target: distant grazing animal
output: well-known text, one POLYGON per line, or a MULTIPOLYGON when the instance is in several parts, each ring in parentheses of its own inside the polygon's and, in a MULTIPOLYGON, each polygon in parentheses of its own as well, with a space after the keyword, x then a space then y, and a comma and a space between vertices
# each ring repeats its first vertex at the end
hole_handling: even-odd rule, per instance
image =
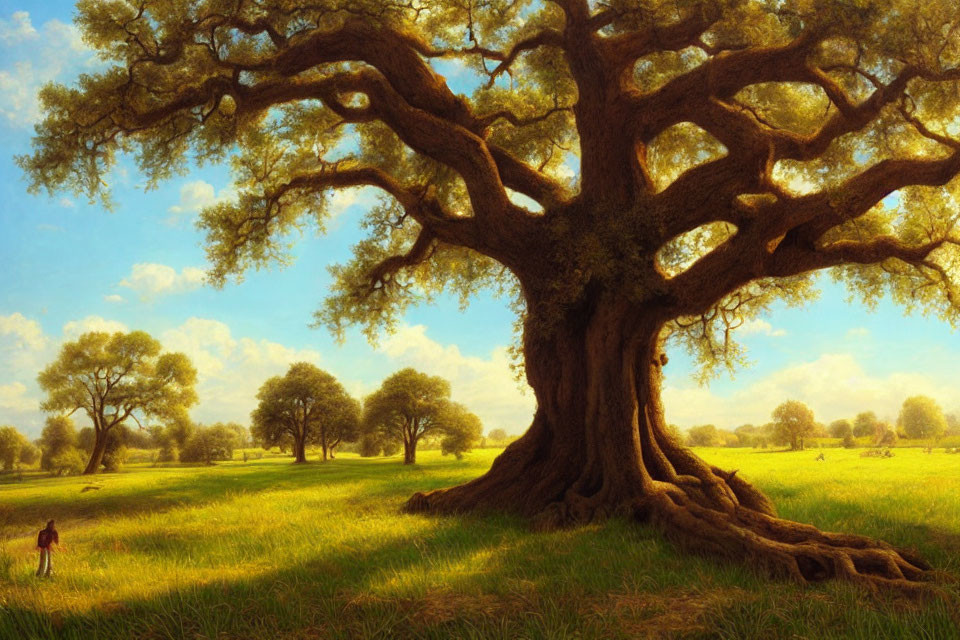
POLYGON ((823 452, 822 452, 817 456, 816 461, 825 461, 825 456, 823 452))

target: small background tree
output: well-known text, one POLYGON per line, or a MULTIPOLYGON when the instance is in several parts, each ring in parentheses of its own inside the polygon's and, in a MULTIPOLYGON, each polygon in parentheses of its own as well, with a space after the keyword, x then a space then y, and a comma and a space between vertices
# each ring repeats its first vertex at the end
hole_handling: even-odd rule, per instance
POLYGON ((161 344, 143 331, 127 333, 88 332, 62 346, 58 358, 39 374, 38 381, 48 398, 41 406, 44 411, 70 414, 82 409, 93 423, 94 443, 84 474, 95 474, 102 464, 109 443, 108 434, 129 419, 142 426, 141 417, 175 418, 198 400, 194 391, 196 372, 186 355, 179 353, 161 353, 161 344))
POLYGON ((816 426, 813 412, 808 406, 798 401, 790 400, 781 404, 773 411, 772 416, 774 420, 774 439, 776 443, 789 445, 791 450, 804 450, 804 437, 810 437, 815 432, 816 426))
POLYGON ((838 419, 829 424, 829 433, 831 437, 843 439, 848 435, 853 435, 853 425, 848 419, 838 419))
POLYGON ((41 469, 54 471, 54 459, 64 459, 64 453, 76 450, 78 442, 78 435, 72 420, 66 416, 52 416, 47 418, 45 426, 41 434, 39 441, 41 452, 41 469))
POLYGON ((402 443, 405 464, 415 464, 417 446, 423 437, 439 436, 444 439, 454 452, 462 446, 469 447, 481 434, 475 430, 479 420, 464 408, 456 409, 450 401, 450 383, 439 376, 431 376, 407 367, 386 378, 379 389, 365 399, 362 430, 365 434, 375 434, 385 447, 387 442, 402 443))
POLYGON ((442 455, 453 454, 458 460, 462 459, 464 454, 477 445, 482 435, 483 427, 481 420, 477 415, 469 411, 466 406, 459 403, 450 402, 438 419, 441 423, 440 430, 444 433, 440 442, 442 455))
POLYGON ((208 427, 200 425, 196 426, 180 454, 180 462, 202 462, 209 465, 217 461, 228 461, 233 459, 233 451, 238 441, 236 432, 228 426, 222 423, 216 423, 208 427))
POLYGON ((719 446, 722 442, 720 435, 716 427, 711 424, 703 425, 691 427, 688 431, 687 438, 687 444, 690 446, 697 446, 712 447, 719 446))
POLYGON ((28 459, 32 455, 33 447, 27 438, 14 427, 10 426, 0 427, 0 466, 6 471, 12 471, 21 464, 32 464, 23 462, 25 451, 28 459))
POLYGON ((856 437, 867 437, 875 435, 879 421, 876 415, 873 411, 867 411, 859 413, 855 418, 853 425, 853 435, 856 437))
POLYGON ((919 395, 907 398, 903 404, 897 422, 898 427, 909 439, 938 439, 947 431, 947 422, 940 406, 934 399, 926 396, 919 395))
POLYGON ((318 444, 325 461, 335 447, 344 441, 357 439, 360 417, 360 406, 333 376, 309 363, 300 362, 292 365, 286 375, 270 378, 261 387, 257 395, 260 404, 251 414, 253 436, 266 447, 281 445, 287 437, 292 440, 296 463, 306 462, 306 444, 318 444))

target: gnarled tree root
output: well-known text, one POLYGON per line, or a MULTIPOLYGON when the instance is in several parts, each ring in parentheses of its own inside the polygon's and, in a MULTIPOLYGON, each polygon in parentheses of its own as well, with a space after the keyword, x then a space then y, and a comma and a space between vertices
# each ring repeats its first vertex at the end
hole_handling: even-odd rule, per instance
MULTIPOLYGON (((932 582, 936 573, 915 553, 860 535, 824 532, 813 526, 778 518, 769 509, 759 510, 738 504, 723 509, 704 506, 701 492, 676 484, 654 481, 652 485, 630 497, 617 496, 618 501, 610 501, 610 495, 583 497, 568 492, 563 500, 552 503, 532 518, 537 529, 559 528, 620 515, 655 524, 669 540, 693 552, 738 559, 762 568, 775 576, 786 577, 804 584, 832 579, 844 580, 861 585, 874 592, 891 590, 912 596, 950 597, 932 582)), ((462 486, 449 489, 416 494, 405 504, 407 512, 442 513, 471 511, 470 504, 463 501, 475 492, 457 492, 462 486)), ((510 504, 502 504, 502 510, 510 510, 510 504)))

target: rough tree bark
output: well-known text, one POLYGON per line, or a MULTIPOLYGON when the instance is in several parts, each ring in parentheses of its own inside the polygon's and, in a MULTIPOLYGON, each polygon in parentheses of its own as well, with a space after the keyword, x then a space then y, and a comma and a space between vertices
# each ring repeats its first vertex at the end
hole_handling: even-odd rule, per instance
MULTIPOLYGON (((956 62, 930 64, 914 51, 943 51, 957 30, 947 1, 934 2, 937 26, 911 30, 908 16, 824 10, 796 16, 771 5, 767 18, 745 18, 723 3, 693 3, 660 22, 656 11, 580 0, 552 0, 544 9, 562 11, 529 34, 518 34, 505 51, 433 47, 439 37, 399 10, 397 24, 350 13, 323 29, 312 2, 299 9, 318 29, 287 36, 291 12, 262 8, 190 17, 180 28, 157 32, 147 3, 136 17, 117 15, 115 37, 101 35, 102 16, 79 18, 109 47, 126 50, 126 68, 76 95, 52 93, 36 154, 18 160, 39 187, 67 181, 66 170, 84 167, 74 182, 97 194, 117 139, 141 140, 153 156, 178 158, 179 141, 214 125, 212 139, 258 125, 270 108, 304 100, 319 101, 341 124, 385 126, 411 152, 456 174, 470 205, 470 216, 452 209, 432 170, 410 175, 371 152, 350 163, 316 161, 317 147, 294 126, 281 146, 292 145, 289 176, 257 178, 240 203, 204 212, 217 283, 265 260, 267 239, 283 231, 288 210, 312 211, 316 195, 328 189, 371 185, 393 197, 415 237, 370 266, 362 255, 338 277, 339 292, 324 322, 337 329, 360 318, 382 319, 404 274, 452 248, 480 254, 517 277, 526 299, 525 364, 539 406, 527 433, 504 451, 485 475, 462 486, 412 496, 407 507, 425 513, 513 508, 545 527, 593 521, 616 513, 654 522, 675 539, 699 550, 750 558, 804 582, 838 576, 866 584, 916 588, 928 567, 912 554, 860 536, 833 534, 777 518, 769 501, 742 478, 707 464, 666 434, 660 395, 663 356, 660 335, 665 323, 704 317, 747 288, 846 265, 880 267, 896 283, 943 289, 952 310, 960 309, 949 272, 935 252, 960 245, 948 213, 923 234, 853 231, 849 227, 895 191, 912 187, 941 187, 960 175, 960 141, 947 135, 947 120, 928 126, 916 104, 940 103, 960 79, 956 62), (512 100, 494 101, 492 112, 453 92, 426 60, 452 54, 497 61, 490 86, 524 54, 535 50, 561 54, 564 62, 525 60, 545 77, 565 76, 576 90, 548 81, 536 116, 514 113, 512 100), (689 167, 661 189, 649 165, 649 151, 662 134, 681 122, 694 125, 724 147, 726 153, 689 167), (739 95, 751 86, 807 84, 830 101, 821 119, 794 130, 778 126, 739 95), (871 127, 888 119, 882 136, 908 130, 939 151, 914 155, 880 149, 869 166, 827 152, 850 134, 876 145, 871 127), (736 227, 729 237, 673 274, 660 266, 657 252, 684 234, 714 224, 736 227), (816 172, 847 177, 811 193, 793 193, 776 174, 777 163, 821 160, 816 172), (639 59, 694 47, 705 59, 690 68, 674 68, 662 85, 636 76, 639 59), (559 130, 576 136, 581 168, 577 193, 547 170, 559 130), (501 133, 542 124, 553 118, 556 124, 530 137, 546 143, 542 152, 501 133), (914 33, 918 42, 876 40, 871 31, 914 33), (524 194, 543 208, 535 213, 512 202, 509 191, 524 194), (157 39, 156 49, 128 36, 135 27, 157 39), (752 38, 782 21, 775 38, 752 38), (746 19, 742 35, 722 35, 746 19)), ((405 463, 415 462, 416 438, 405 440, 405 463)), ((914 150, 917 141, 905 134, 897 144, 914 150)), ((267 142, 253 154, 274 152, 267 142)), ((537 93, 518 94, 518 105, 537 93)))
POLYGON ((528 379, 536 394, 538 408, 529 431, 500 454, 486 474, 464 485, 413 495, 405 507, 410 512, 448 513, 512 509, 546 529, 590 522, 616 515, 654 523, 679 544, 693 550, 746 559, 803 582, 842 577, 874 587, 883 583, 913 590, 930 566, 912 553, 862 536, 826 533, 814 527, 778 518, 769 499, 738 475, 710 465, 667 434, 660 394, 664 356, 659 339, 662 322, 656 309, 640 310, 605 293, 570 311, 563 322, 546 337, 527 334, 524 344, 528 379))
POLYGON ((307 461, 305 455, 305 443, 303 438, 297 438, 294 443, 295 463, 306 463, 307 461))
POLYGON ((105 453, 107 441, 107 434, 105 430, 95 429, 95 441, 93 450, 89 461, 82 475, 91 475, 97 473, 102 463, 103 457, 105 453))

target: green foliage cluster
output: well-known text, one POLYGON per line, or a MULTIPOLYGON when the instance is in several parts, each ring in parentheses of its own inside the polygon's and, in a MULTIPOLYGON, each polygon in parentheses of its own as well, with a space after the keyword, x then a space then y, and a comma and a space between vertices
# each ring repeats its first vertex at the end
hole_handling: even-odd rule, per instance
POLYGON ((403 446, 404 462, 410 464, 415 462, 418 445, 422 439, 439 439, 442 452, 459 458, 479 443, 482 433, 481 420, 463 405, 450 400, 450 383, 442 378, 407 368, 394 373, 384 380, 380 388, 365 399, 363 409, 362 430, 366 439, 365 452, 384 451, 390 442, 403 446))
POLYGON ((39 457, 39 450, 21 433, 14 426, 1 426, 0 431, 0 467, 7 472, 19 468, 33 466, 39 457))

